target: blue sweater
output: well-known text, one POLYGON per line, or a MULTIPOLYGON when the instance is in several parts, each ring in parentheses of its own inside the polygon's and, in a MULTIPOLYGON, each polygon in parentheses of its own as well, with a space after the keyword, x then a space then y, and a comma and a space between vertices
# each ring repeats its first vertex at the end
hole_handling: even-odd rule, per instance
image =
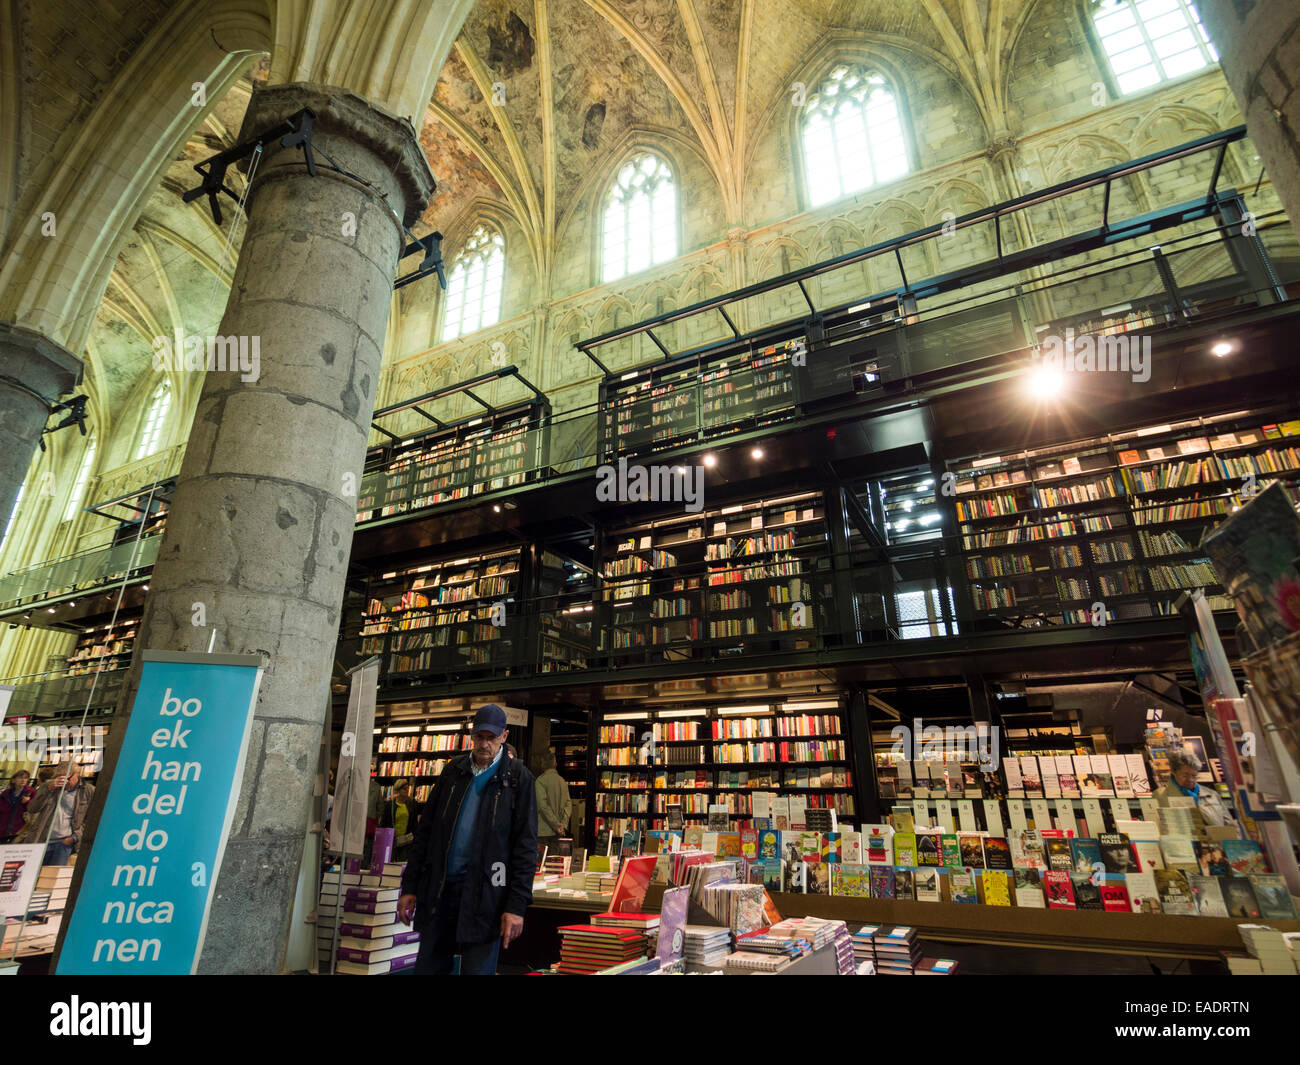
POLYGON ((498 750, 497 756, 488 768, 474 777, 463 799, 454 831, 448 861, 447 878, 454 881, 462 879, 466 874, 471 850, 473 834, 477 821, 478 810, 487 785, 497 770, 503 748, 498 750))

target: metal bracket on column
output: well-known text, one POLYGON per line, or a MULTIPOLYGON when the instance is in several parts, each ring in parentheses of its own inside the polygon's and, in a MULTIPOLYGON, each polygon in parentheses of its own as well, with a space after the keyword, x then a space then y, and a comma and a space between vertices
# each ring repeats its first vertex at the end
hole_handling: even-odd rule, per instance
POLYGON ((311 108, 303 108, 274 127, 195 165, 194 169, 204 179, 199 187, 182 194, 183 202, 189 203, 206 194, 216 224, 220 226, 224 222, 217 195, 223 191, 238 203, 240 197, 225 184, 225 177, 228 166, 249 156, 273 139, 279 138, 282 147, 302 147, 308 172, 312 176, 316 175, 315 161, 312 149, 312 136, 315 114, 311 108))
POLYGON ((424 251, 424 257, 416 271, 396 279, 394 289, 400 288, 430 275, 436 272, 441 289, 446 290, 447 282, 441 249, 442 233, 434 232, 424 237, 416 237, 412 234, 412 243, 405 246, 399 258, 404 259, 419 251, 424 251))
POLYGON ((57 426, 42 429, 42 437, 37 438, 41 452, 46 450, 43 435, 54 432, 72 425, 77 425, 82 436, 87 436, 86 419, 86 411, 87 397, 83 395, 76 395, 67 400, 50 407, 49 414, 54 414, 63 411, 69 412, 57 426))

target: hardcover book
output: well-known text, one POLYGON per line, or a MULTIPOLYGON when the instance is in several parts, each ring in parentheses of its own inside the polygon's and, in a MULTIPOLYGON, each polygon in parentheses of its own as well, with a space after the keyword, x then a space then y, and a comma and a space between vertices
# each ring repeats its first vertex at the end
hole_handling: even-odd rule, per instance
POLYGON ((951 868, 962 868, 961 853, 958 837, 954 834, 946 833, 941 836, 941 844, 944 866, 951 868))
POLYGON ((1124 874, 1138 870, 1137 860, 1131 844, 1127 837, 1117 833, 1105 833, 1098 837, 1102 861, 1108 874, 1124 874))
POLYGON ((918 865, 936 867, 943 865, 941 834, 937 833, 917 833, 917 849, 918 865))
POLYGON ((894 880, 895 868, 887 866, 870 866, 870 898, 875 899, 884 899, 891 900, 895 898, 894 880))
POLYGON ((1093 865, 1101 863, 1101 853, 1099 841, 1091 838, 1075 838, 1070 841, 1071 854, 1074 872, 1091 875, 1093 871, 1093 865))
POLYGON ((1100 884, 1093 881, 1093 874, 1081 873, 1071 873, 1071 884, 1074 892, 1076 908, 1080 910, 1104 910, 1101 893, 1100 884))
POLYGON ((842 863, 831 869, 832 879, 832 894, 845 897, 870 898, 870 866, 859 864, 842 863))
POLYGON ((1297 920, 1296 910, 1285 879, 1280 874, 1252 874, 1247 878, 1253 888, 1261 918, 1271 920, 1297 920))
POLYGON ((1048 908, 1061 909, 1076 909, 1073 887, 1069 871, 1057 869, 1050 869, 1044 875, 1044 886, 1048 908))
POLYGON ((932 867, 924 867, 916 869, 914 877, 916 901, 937 902, 941 900, 940 876, 939 869, 932 867))
POLYGON ((998 870, 1008 870, 1012 868, 1012 862, 1008 840, 1005 837, 990 835, 983 838, 985 863, 987 868, 998 870))
POLYGON ((985 858, 982 838, 978 835, 958 835, 963 866, 971 868, 985 868, 985 858))
POLYGON ((1249 877, 1244 876, 1218 877, 1222 892, 1223 900, 1228 916, 1236 918, 1257 918, 1261 916, 1259 905, 1249 877))
POLYGON ((1125 885, 1127 889, 1132 913, 1160 914, 1162 910, 1153 872, 1136 872, 1125 875, 1125 885))
POLYGON ((1190 894, 1193 900, 1196 914, 1200 916, 1227 917, 1228 913, 1217 877, 1194 874, 1187 874, 1186 878, 1190 894))
POLYGON ((1003 868, 986 868, 981 874, 984 891, 984 901, 986 905, 995 906, 1011 906, 1009 875, 1003 868))
POLYGON ((1031 868, 1045 870, 1048 866, 1042 835, 1036 829, 1023 829, 1012 833, 1009 842, 1013 868, 1026 869, 1031 868))
POLYGON ((1039 868, 1028 867, 1014 869, 1015 885, 1015 903, 1017 907, 1036 908, 1045 908, 1042 877, 1042 872, 1039 868))
POLYGON ((1105 880, 1100 886, 1101 899, 1104 911, 1131 913, 1131 905, 1127 890, 1125 876, 1107 874, 1105 880))
POLYGON ((1159 897, 1162 912, 1169 915, 1195 915, 1195 906, 1185 874, 1177 869, 1161 869, 1155 875, 1157 892, 1159 897))
POLYGON ((969 868, 953 869, 949 874, 950 900, 955 903, 968 904, 978 904, 978 891, 976 881, 976 870, 969 868))
POLYGON ((903 901, 915 901, 914 874, 914 869, 910 867, 896 866, 894 870, 894 898, 903 901))
POLYGON ((917 866, 916 834, 912 832, 895 834, 894 841, 894 849, 895 865, 913 867, 917 866))
POLYGON ((1068 873, 1075 868, 1071 849, 1071 840, 1063 836, 1049 836, 1044 833, 1044 840, 1049 870, 1068 873))
POLYGON ((1238 876, 1244 876, 1270 872, 1265 867, 1264 858, 1259 843, 1252 840, 1230 839, 1222 842, 1225 856, 1234 874, 1238 876))

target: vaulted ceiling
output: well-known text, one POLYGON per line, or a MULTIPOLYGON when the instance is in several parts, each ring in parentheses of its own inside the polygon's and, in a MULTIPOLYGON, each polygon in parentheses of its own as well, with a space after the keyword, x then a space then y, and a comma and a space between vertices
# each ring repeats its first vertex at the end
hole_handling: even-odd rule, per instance
MULTIPOLYGON (((703 161, 719 189, 718 235, 747 221, 745 174, 758 137, 780 115, 793 83, 830 47, 841 45, 927 58, 967 90, 991 133, 1007 128, 1007 72, 1016 38, 1034 0, 623 0, 479 0, 438 80, 419 136, 440 186, 421 223, 448 233, 484 201, 510 214, 524 232, 537 277, 550 278, 561 232, 582 205, 582 190, 610 170, 616 155, 638 135, 672 138, 703 161)), ((179 194, 194 184, 193 164, 235 141, 253 81, 266 77, 266 60, 229 92, 176 158, 120 254, 89 344, 88 384, 100 410, 116 417, 152 374, 150 340, 160 334, 215 331, 225 304, 239 233, 226 249, 235 210, 218 230, 202 202, 184 205, 179 194)), ((106 83, 163 1, 123 5, 123 18, 105 27, 41 31, 39 49, 26 59, 31 70, 64 68, 55 56, 84 55, 95 85, 106 83)), ((79 108, 96 95, 94 84, 87 84, 79 108)), ((51 121, 73 120, 74 114, 51 113, 51 121)))

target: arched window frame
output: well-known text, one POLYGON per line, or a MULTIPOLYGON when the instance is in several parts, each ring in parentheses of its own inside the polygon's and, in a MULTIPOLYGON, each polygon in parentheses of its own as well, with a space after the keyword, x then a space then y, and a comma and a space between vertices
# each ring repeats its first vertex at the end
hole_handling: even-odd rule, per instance
POLYGON ((444 295, 442 319, 440 327, 440 342, 446 342, 494 325, 500 321, 504 297, 505 243, 499 229, 481 223, 470 234, 448 273, 448 287, 444 295), (466 309, 471 306, 478 307, 473 316, 467 316, 466 309))
POLYGON ((79 512, 93 471, 97 450, 97 439, 93 433, 88 436, 84 453, 78 467, 72 490, 65 507, 63 522, 73 521, 79 512))
POLYGON ((153 454, 161 448, 164 439, 167 419, 170 413, 172 399, 170 384, 164 379, 153 389, 142 423, 132 461, 137 461, 153 454))
POLYGON ((680 182, 673 162, 660 152, 639 146, 616 167, 600 201, 600 223, 598 231, 598 284, 611 283, 677 258, 681 253, 681 216, 680 182), (650 249, 646 258, 628 256, 634 239, 632 209, 634 198, 645 200, 644 194, 637 196, 635 187, 649 184, 650 202, 642 243, 650 249), (617 220, 621 225, 621 240, 614 240, 610 223, 617 220), (655 164, 652 172, 645 169, 647 161, 655 164))
POLYGON ((1218 63, 1218 52, 1200 20, 1194 0, 1089 0, 1083 8, 1087 31, 1115 97, 1126 97, 1176 79, 1201 73, 1218 63), (1192 47, 1171 53, 1161 43, 1180 33, 1185 34, 1192 47), (1201 61, 1195 67, 1175 61, 1191 54, 1201 61), (1127 45, 1119 47, 1120 34, 1126 34, 1127 45), (1130 58, 1121 60, 1121 69, 1115 64, 1123 55, 1130 58), (1136 66, 1127 65, 1140 58, 1136 66))
POLYGON ((799 108, 793 109, 795 120, 792 139, 795 146, 796 167, 800 177, 800 192, 806 208, 815 209, 878 186, 902 179, 916 170, 919 164, 905 98, 898 86, 898 79, 880 63, 873 60, 840 59, 825 67, 819 77, 808 78, 808 84, 815 86, 799 108), (841 156, 841 137, 831 141, 832 165, 830 169, 819 159, 810 159, 810 151, 817 147, 808 142, 810 119, 826 106, 833 87, 836 98, 841 94, 843 82, 849 79, 857 79, 849 88, 848 95, 857 95, 865 90, 865 97, 854 110, 861 124, 862 146, 861 151, 841 156), (888 113, 899 151, 888 154, 873 153, 871 131, 867 126, 866 108, 883 104, 874 102, 878 92, 887 96, 891 106, 888 113), (845 180, 844 169, 855 162, 865 161, 868 180, 864 184, 853 186, 845 180), (815 175, 833 173, 837 183, 837 194, 828 197, 814 187, 815 175), (901 160, 901 167, 884 165, 888 159, 901 160))

